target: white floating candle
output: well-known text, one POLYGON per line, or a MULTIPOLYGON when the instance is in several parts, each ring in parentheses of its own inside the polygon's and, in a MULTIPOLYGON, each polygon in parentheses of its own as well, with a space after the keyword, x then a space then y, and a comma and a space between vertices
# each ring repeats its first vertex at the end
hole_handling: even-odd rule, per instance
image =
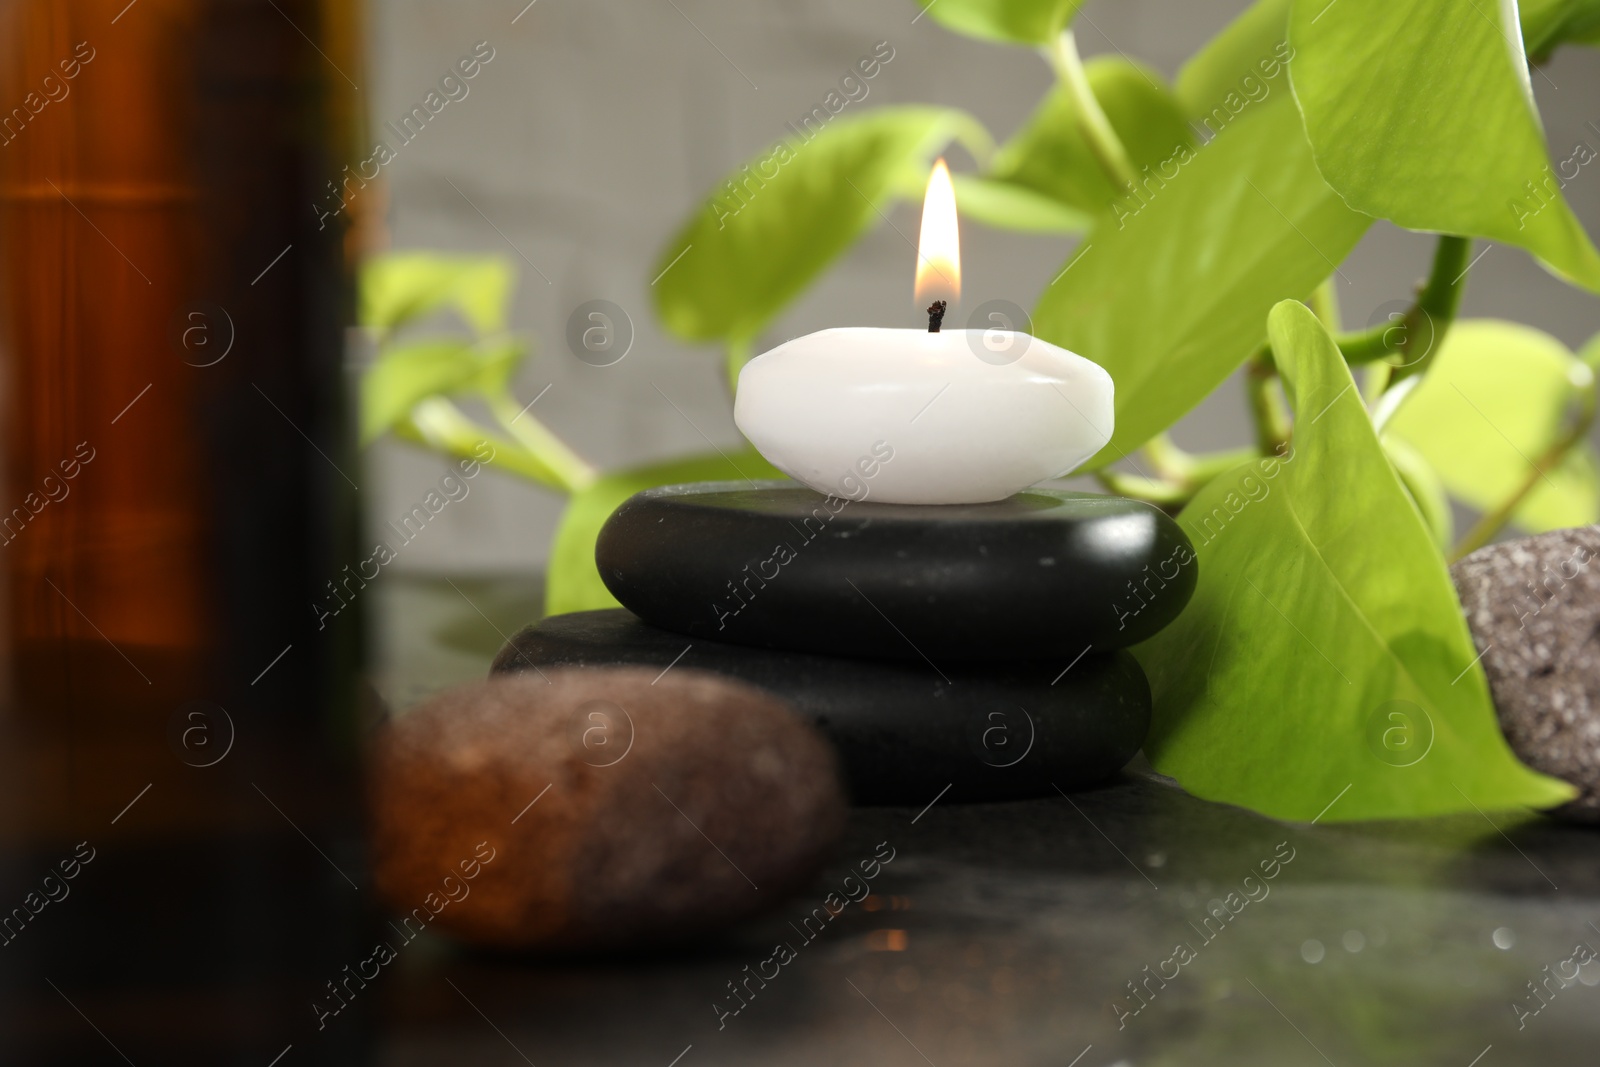
MULTIPOLYGON (((777 468, 818 492, 888 503, 915 504, 979 503, 1003 499, 1036 483, 1069 473, 1105 446, 1113 430, 1113 381, 1099 365, 1059 347, 1012 330, 923 330, 856 327, 828 329, 792 340, 751 360, 740 373, 735 404, 735 423, 759 452, 777 468)), ((935 291, 959 293, 959 253, 953 190, 941 159, 929 181, 919 248, 918 298, 935 291)))

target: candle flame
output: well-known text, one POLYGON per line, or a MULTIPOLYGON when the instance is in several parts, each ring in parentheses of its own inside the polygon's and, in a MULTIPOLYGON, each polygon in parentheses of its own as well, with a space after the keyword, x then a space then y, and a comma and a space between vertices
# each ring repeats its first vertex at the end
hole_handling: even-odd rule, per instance
POLYGON ((918 258, 915 275, 914 298, 919 305, 931 299, 940 298, 954 303, 960 298, 960 253, 956 203, 953 185, 947 165, 941 156, 934 165, 927 183, 919 237, 918 258))

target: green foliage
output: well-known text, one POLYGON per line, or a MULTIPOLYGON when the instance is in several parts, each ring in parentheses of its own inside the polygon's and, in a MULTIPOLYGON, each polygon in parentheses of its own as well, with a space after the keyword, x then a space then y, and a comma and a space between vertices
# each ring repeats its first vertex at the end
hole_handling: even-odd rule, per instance
POLYGON ((550 556, 545 609, 549 614, 619 607, 599 576, 593 551, 600 529, 613 512, 634 493, 659 486, 711 481, 782 478, 782 474, 751 449, 731 454, 702 455, 639 468, 608 473, 572 498, 559 525, 550 556))
MULTIPOLYGON (((1521 0, 1520 27, 1501 24, 1516 5, 1454 0, 1257 0, 1183 65, 1173 87, 1129 56, 1081 61, 1071 26, 1080 0, 916 0, 929 21, 984 40, 1032 47, 1057 80, 1000 148, 966 112, 938 106, 858 107, 773 145, 731 175, 683 222, 646 275, 665 329, 722 348, 731 382, 783 310, 900 201, 919 201, 932 157, 958 141, 973 159, 954 158, 956 197, 964 219, 1059 244, 1064 266, 1039 287, 1035 332, 1106 367, 1116 384, 1112 443, 1088 465, 1106 486, 1176 510, 1199 547, 1197 596, 1173 627, 1139 649, 1157 698, 1151 760, 1197 793, 1289 818, 1387 818, 1561 802, 1571 791, 1520 766, 1502 740, 1444 562, 1489 540, 1511 520, 1532 531, 1600 519, 1600 464, 1586 438, 1595 414, 1599 338, 1579 358, 1539 331, 1505 322, 1455 322, 1474 235, 1519 245, 1577 284, 1600 291, 1600 257, 1558 189, 1596 155, 1586 144, 1552 167, 1531 89, 1546 77, 1526 64, 1567 43, 1600 43, 1600 0, 1521 0), (1376 217, 1438 238, 1429 278, 1391 323, 1344 334, 1333 294, 1350 281, 1341 265, 1376 217), (1190 456, 1166 432, 1244 364, 1251 446, 1190 456), (1453 546, 1452 499, 1483 513, 1453 546), (1127 455, 1138 471, 1106 469, 1127 455)), ((600 476, 539 423, 508 387, 525 347, 505 331, 515 273, 500 259, 408 253, 368 265, 360 314, 381 345, 362 397, 363 438, 387 432, 456 455, 490 441, 499 467, 571 496, 551 558, 546 608, 555 613, 613 606, 594 566, 594 540, 605 519, 634 491, 667 483, 776 476, 754 451, 692 458, 600 476), (399 337, 425 315, 455 310, 472 336, 399 337), (482 426, 457 401, 483 406, 498 426, 482 426)))
POLYGON ((587 486, 596 476, 592 468, 523 408, 511 393, 510 380, 526 354, 526 343, 504 332, 517 275, 514 265, 504 258, 413 252, 377 257, 363 264, 359 282, 359 319, 377 341, 377 356, 362 378, 359 407, 361 443, 365 445, 388 433, 459 458, 476 458, 483 443, 494 447, 494 466, 555 489, 570 491, 587 486), (447 335, 412 340, 400 334, 425 316, 445 308, 455 309, 474 330, 473 336, 447 335), (500 425, 488 429, 461 410, 452 399, 461 395, 482 402, 500 425))
POLYGON ((1290 37, 1295 54, 1290 74, 1320 170, 1331 185, 1355 208, 1412 229, 1488 237, 1527 249, 1568 280, 1600 291, 1600 256, 1565 201, 1551 166, 1533 97, 1520 37, 1498 24, 1503 5, 1483 5, 1474 13, 1453 0, 1295 0, 1290 37))
POLYGON ((968 174, 953 174, 952 179, 961 218, 981 222, 994 228, 1039 233, 1081 233, 1093 223, 1089 215, 1047 195, 1016 184, 968 174))
POLYGON ((430 252, 410 252, 377 257, 363 264, 358 295, 358 320, 361 325, 381 331, 393 330, 440 308, 453 308, 481 335, 505 330, 507 310, 516 278, 515 267, 502 257, 444 255, 430 252))
POLYGON ((880 217, 880 211, 909 178, 925 174, 930 158, 958 137, 979 150, 987 150, 987 135, 970 116, 950 108, 894 107, 835 119, 808 140, 791 137, 737 169, 666 247, 657 263, 656 310, 665 326, 683 339, 735 341, 750 338, 880 217))
MULTIPOLYGON (((1081 129, 1080 107, 1065 86, 1056 88, 1040 104, 1021 130, 996 152, 987 177, 1028 189, 1089 215, 1107 214, 1124 193, 1106 173, 1081 129)), ((1136 171, 1159 166, 1193 145, 1193 136, 1174 96, 1151 70, 1118 58, 1102 58, 1085 63, 1084 70, 1094 95, 1120 139, 1136 171)))
POLYGON ((1012 44, 1041 45, 1050 41, 1065 28, 1084 0, 918 0, 927 16, 951 30, 980 39, 1012 44))
POLYGON ((1177 167, 1172 180, 1149 186, 1142 199, 1131 196, 1097 225, 1040 299, 1033 318, 1037 335, 1092 359, 1110 372, 1116 385, 1115 428, 1110 444, 1089 464, 1097 468, 1119 459, 1177 420, 1220 383, 1263 341, 1265 314, 1280 299, 1306 297, 1359 240, 1371 220, 1349 209, 1318 175, 1281 73, 1266 97, 1231 120, 1214 141, 1177 167))
POLYGON ((1567 42, 1592 45, 1600 44, 1600 0, 1520 0, 1520 15, 1523 37, 1528 55, 1539 62, 1559 45, 1567 42))
POLYGON ((1281 66, 1292 54, 1287 43, 1289 11, 1294 0, 1258 0, 1201 49, 1180 69, 1176 83, 1177 96, 1188 118, 1198 122, 1212 114, 1217 107, 1225 107, 1230 93, 1248 101, 1254 89, 1249 79, 1264 81, 1275 79, 1282 73, 1281 66))
POLYGON ((1386 458, 1334 340, 1303 305, 1287 301, 1272 310, 1268 331, 1297 423, 1293 452, 1280 460, 1263 460, 1215 480, 1179 516, 1198 549, 1198 589, 1180 620, 1138 650, 1156 699, 1155 725, 1146 749, 1154 766, 1202 797, 1245 805, 1280 818, 1341 820, 1550 805, 1569 799, 1573 790, 1516 762, 1498 729, 1486 684, 1442 559, 1386 458))
POLYGON ((408 416, 415 407, 434 395, 455 395, 466 391, 490 392, 504 388, 526 352, 521 343, 510 339, 484 344, 452 338, 407 343, 390 347, 368 372, 361 391, 360 432, 362 445, 370 443, 408 416))
POLYGON ((1403 440, 1390 435, 1381 439, 1383 449, 1401 483, 1441 552, 1448 550, 1454 539, 1454 522, 1447 491, 1443 480, 1422 454, 1403 440))
MULTIPOLYGON (((1555 338, 1532 328, 1502 321, 1478 320, 1458 322, 1447 336, 1428 373, 1385 426, 1385 436, 1409 443, 1432 465, 1450 493, 1476 508, 1488 510, 1515 491, 1530 475, 1532 464, 1560 440, 1569 415, 1594 388, 1592 372, 1555 338)), ((1563 460, 1540 479, 1513 516, 1513 522, 1532 532, 1600 522, 1600 490, 1593 447, 1585 443, 1568 450, 1563 460)))

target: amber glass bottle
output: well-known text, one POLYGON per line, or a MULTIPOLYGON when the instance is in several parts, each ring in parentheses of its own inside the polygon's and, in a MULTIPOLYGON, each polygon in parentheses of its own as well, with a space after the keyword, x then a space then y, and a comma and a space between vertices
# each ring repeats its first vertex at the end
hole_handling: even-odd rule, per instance
MULTIPOLYGON (((313 838, 337 788, 340 717, 351 705, 355 635, 346 623, 319 631, 310 604, 348 558, 359 474, 348 445, 342 350, 350 300, 347 228, 318 220, 318 191, 351 158, 360 75, 353 0, 15 0, 0 6, 0 361, 4 458, 0 495, 0 683, 0 842, 9 857, 50 858, 85 838, 126 872, 121 893, 144 881, 142 847, 195 841, 190 857, 261 833, 290 835, 312 865, 323 864, 286 825, 290 819, 313 838)), ((1 966, 30 951, 56 963, 65 990, 90 956, 45 955, 44 914, 5 946, 1 966)), ((85 888, 49 929, 89 937, 113 903, 85 888)), ((220 888, 205 906, 243 914, 220 888)), ((146 963, 159 973, 164 953, 153 948, 146 963)), ((21 1022, 48 1028, 51 1010, 21 1022)), ((45 1006, 63 1006, 41 985, 45 1006)))
POLYGON ((351 558, 359 473, 350 449, 342 352, 350 305, 350 222, 318 219, 326 185, 353 158, 359 72, 354 0, 9 0, 0 6, 0 664, 0 1060, 85 1063, 120 1053, 132 1062, 267 1062, 293 1042, 299 1064, 360 1062, 358 1024, 313 1039, 312 993, 348 958, 363 896, 349 711, 356 678, 354 612, 320 630, 311 602, 351 558))

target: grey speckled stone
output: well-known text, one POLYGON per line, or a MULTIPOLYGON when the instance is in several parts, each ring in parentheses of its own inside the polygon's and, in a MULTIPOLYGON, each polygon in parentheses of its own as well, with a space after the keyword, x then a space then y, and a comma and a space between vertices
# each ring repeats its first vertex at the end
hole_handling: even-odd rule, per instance
POLYGON ((1580 787, 1580 797, 1554 814, 1589 822, 1600 822, 1600 527, 1584 527, 1493 545, 1467 556, 1452 567, 1452 575, 1478 648, 1486 650, 1482 658, 1502 729, 1515 752, 1530 766, 1580 787))

